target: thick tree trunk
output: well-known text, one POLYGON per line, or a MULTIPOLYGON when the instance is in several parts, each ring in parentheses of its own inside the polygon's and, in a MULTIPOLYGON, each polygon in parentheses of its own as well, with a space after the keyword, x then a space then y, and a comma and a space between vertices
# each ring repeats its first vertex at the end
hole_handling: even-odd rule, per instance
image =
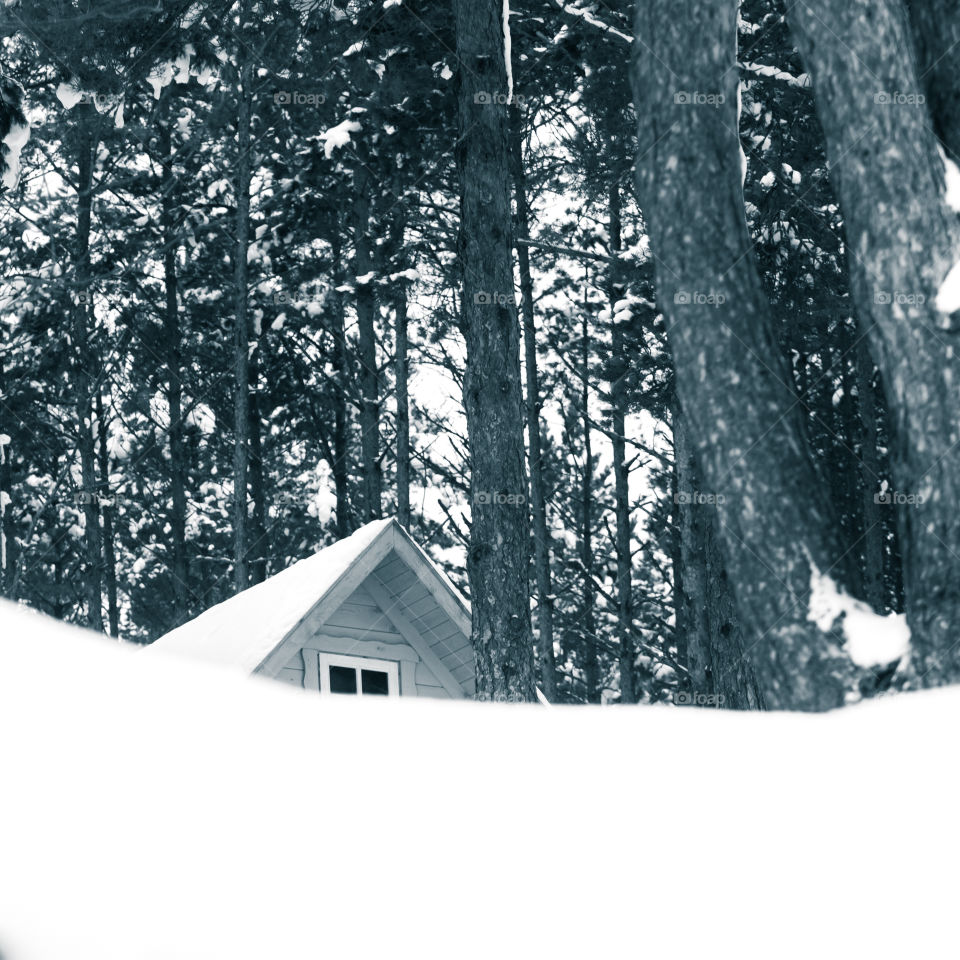
MULTIPOLYGON (((632 704, 638 702, 634 666, 636 654, 633 637, 632 567, 629 474, 626 458, 626 426, 627 396, 626 385, 627 365, 621 361, 624 351, 623 329, 615 317, 614 307, 624 292, 619 262, 615 258, 610 273, 608 295, 611 314, 614 375, 610 388, 616 531, 617 583, 617 614, 619 642, 619 668, 621 703, 632 704)), ((611 185, 609 199, 609 246, 611 257, 617 258, 622 249, 621 208, 620 185, 616 181, 611 185)))
POLYGON ((917 51, 919 79, 925 92, 932 117, 935 131, 950 158, 960 165, 960 13, 955 0, 906 0, 917 51))
POLYGON ((177 183, 173 168, 174 161, 170 126, 169 89, 163 93, 159 126, 159 146, 162 168, 161 193, 161 230, 163 249, 165 302, 164 313, 164 336, 166 352, 167 397, 170 421, 169 432, 169 459, 171 507, 169 513, 171 558, 170 571, 173 584, 174 605, 171 626, 181 625, 188 618, 188 571, 186 541, 186 461, 183 436, 182 389, 182 351, 176 268, 177 239, 176 208, 177 183))
MULTIPOLYGON (((753 668, 744 654, 743 640, 721 550, 715 505, 692 502, 688 495, 676 498, 679 555, 682 574, 676 597, 678 608, 677 623, 683 627, 691 694, 720 695, 720 705, 730 709, 761 709, 763 699, 753 668)), ((699 491, 702 485, 682 412, 675 406, 672 415, 676 484, 678 491, 699 491)))
MULTIPOLYGON (((529 249, 524 243, 516 246, 519 272, 523 329, 526 394, 525 410, 527 427, 535 574, 537 586, 537 655, 542 693, 549 702, 555 702, 557 697, 556 664, 554 646, 552 578, 551 574, 550 545, 546 519, 546 500, 544 486, 539 414, 540 396, 532 274, 530 266, 529 249)), ((511 110, 511 159, 516 205, 517 229, 521 237, 528 238, 530 217, 528 203, 519 112, 514 106, 511 110)))
POLYGON ((86 602, 86 623, 93 629, 102 631, 102 542, 97 490, 96 444, 93 429, 93 384, 95 373, 95 351, 91 348, 90 311, 90 242, 92 211, 93 162, 98 140, 93 133, 93 125, 97 123, 97 116, 92 103, 81 103, 75 109, 78 113, 78 190, 75 259, 75 303, 72 310, 73 374, 78 426, 78 446, 80 458, 84 523, 84 590, 86 602))
MULTIPOLYGON (((234 273, 235 318, 234 333, 234 445, 233 469, 234 477, 234 583, 237 593, 247 588, 249 580, 248 555, 248 488, 249 436, 249 364, 248 265, 250 189, 251 181, 251 68, 247 54, 243 52, 238 89, 237 164, 235 185, 237 202, 235 230, 234 273)), ((244 0, 240 14, 242 32, 249 14, 249 4, 244 0)))
POLYGON ((407 283, 402 278, 397 284, 394 294, 395 318, 395 371, 396 397, 396 465, 397 519, 404 528, 410 528, 410 428, 408 386, 408 329, 407 306, 407 283))
POLYGON ((98 425, 98 466, 99 470, 98 503, 102 518, 104 573, 107 598, 109 634, 115 638, 119 637, 119 615, 115 551, 113 535, 113 507, 109 484, 110 476, 109 453, 107 443, 107 432, 102 397, 98 389, 96 397, 96 413, 98 425))
POLYGON ((639 123, 637 188, 655 254, 658 293, 676 369, 676 387, 707 490, 679 491, 679 495, 717 503, 724 555, 736 598, 746 651, 752 660, 765 701, 769 707, 817 710, 841 705, 854 673, 847 657, 807 618, 812 566, 835 575, 834 562, 839 557, 828 503, 817 494, 818 485, 790 377, 773 332, 773 319, 753 258, 744 215, 738 131, 737 5, 724 0, 647 0, 637 3, 632 81, 639 123))
POLYGON ((371 181, 365 166, 360 162, 355 172, 353 207, 354 225, 356 304, 358 327, 358 345, 360 397, 361 463, 364 488, 364 523, 379 518, 382 512, 379 422, 380 418, 380 381, 377 360, 375 318, 377 304, 372 280, 373 262, 369 233, 371 181))
POLYGON ((957 403, 960 363, 956 350, 958 326, 934 307, 939 289, 960 254, 960 235, 955 214, 944 204, 945 171, 913 61, 907 18, 901 0, 798 0, 789 10, 792 32, 814 85, 818 113, 826 137, 830 171, 844 215, 853 296, 860 322, 865 324, 890 409, 895 444, 892 465, 897 497, 915 497, 920 503, 901 508, 906 613, 912 636, 913 664, 922 683, 935 684, 960 680, 960 648, 955 639, 960 616, 960 528, 956 521, 956 505, 960 500, 960 408, 957 403))
POLYGON ((513 294, 513 284, 507 107, 499 99, 507 90, 504 44, 503 4, 497 0, 454 0, 458 65, 458 131, 456 157, 460 194, 459 262, 463 280, 461 316, 466 344, 464 399, 470 445, 472 510, 468 564, 472 611, 472 639, 477 667, 477 695, 479 699, 534 700, 535 690, 529 607, 529 523, 527 509, 518 323, 513 294))

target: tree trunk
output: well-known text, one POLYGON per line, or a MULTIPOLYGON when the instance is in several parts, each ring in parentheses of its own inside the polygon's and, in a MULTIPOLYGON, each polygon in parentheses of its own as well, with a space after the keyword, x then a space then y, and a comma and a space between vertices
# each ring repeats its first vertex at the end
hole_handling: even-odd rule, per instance
POLYGON ((364 488, 364 523, 380 517, 382 510, 379 424, 380 416, 380 387, 376 345, 376 299, 372 280, 373 264, 369 233, 370 201, 369 194, 371 187, 370 177, 364 164, 359 162, 355 172, 353 208, 354 220, 356 303, 358 327, 358 350, 360 370, 360 415, 362 472, 364 488))
POLYGON ((499 96, 507 92, 504 40, 503 5, 499 0, 454 0, 458 65, 458 130, 456 158, 460 195, 458 258, 463 280, 461 314, 466 346, 464 398, 470 448, 472 508, 468 565, 472 612, 472 638, 477 668, 478 699, 534 700, 535 690, 529 610, 529 521, 527 512, 518 326, 513 287, 507 107, 499 96))
MULTIPOLYGON (((677 623, 683 627, 691 694, 720 695, 719 705, 732 709, 761 709, 763 698, 752 666, 744 655, 743 638, 737 620, 737 613, 724 564, 714 505, 695 503, 686 495, 675 498, 680 560, 682 575, 676 598, 678 606, 677 623)), ((674 405, 672 416, 676 486, 679 491, 698 491, 702 485, 682 412, 674 405)))
POLYGON ((119 638, 119 616, 115 551, 113 535, 113 506, 109 483, 110 477, 109 454, 107 443, 107 432, 102 397, 98 389, 96 397, 96 411, 98 426, 98 465, 99 469, 98 504, 102 518, 103 555, 108 607, 109 634, 115 638, 119 638))
MULTIPOLYGON (((548 702, 555 702, 557 697, 556 665, 554 647, 553 613, 554 601, 552 593, 549 537, 546 519, 546 500, 544 487, 539 412, 540 396, 532 277, 528 246, 519 243, 516 247, 519 271, 525 359, 526 399, 525 408, 528 442, 535 573, 537 585, 537 615, 538 631, 537 654, 542 691, 548 702)), ((530 217, 528 205, 519 112, 514 106, 511 110, 511 157, 516 206, 517 229, 521 237, 528 238, 530 217)))
MULTIPOLYGON (((248 587, 248 517, 249 407, 248 256, 251 171, 250 151, 253 147, 251 139, 251 67, 245 45, 240 42, 241 59, 238 88, 237 165, 235 186, 237 203, 235 231, 234 274, 235 318, 234 335, 234 454, 233 461, 234 483, 234 582, 237 593, 248 587)), ((249 1, 243 0, 240 11, 240 31, 244 32, 249 14, 249 1)))
POLYGON ((186 539, 186 461, 183 438, 181 337, 176 268, 176 257, 178 246, 176 217, 177 203, 176 199, 177 183, 173 168, 174 161, 170 125, 169 104, 170 92, 169 87, 163 94, 161 105, 162 112, 159 122, 159 147, 162 167, 161 194, 161 230, 163 249, 165 302, 164 315, 164 338, 166 351, 167 395, 170 422, 169 431, 169 458, 171 508, 169 514, 171 554, 171 571, 174 603, 171 626, 175 627, 185 622, 188 616, 188 573, 186 539))
POLYGON ((339 289, 344 283, 341 237, 339 230, 339 218, 335 219, 330 237, 334 283, 333 298, 333 313, 334 365, 336 373, 333 392, 334 406, 334 461, 331 465, 335 485, 337 536, 342 539, 351 533, 349 497, 347 428, 347 384, 349 373, 343 298, 339 289))
POLYGON ((926 94, 936 133, 949 157, 960 165, 960 17, 955 0, 908 0, 907 6, 917 51, 919 79, 926 94))
POLYGON ((6 403, 2 401, 7 397, 6 382, 2 351, 0 351, 0 435, 11 439, 5 443, 0 439, 0 576, 3 586, 2 595, 12 600, 17 598, 15 586, 17 565, 15 531, 12 498, 12 422, 8 422, 8 408, 6 403))
POLYGON ((249 567, 251 583, 262 583, 267 577, 267 554, 269 547, 266 525, 266 495, 263 464, 259 391, 260 367, 259 354, 263 347, 263 338, 258 338, 258 344, 251 356, 249 364, 250 380, 249 409, 249 484, 252 513, 250 520, 250 554, 249 567))
POLYGON ((81 466, 82 500, 84 519, 84 549, 85 559, 84 580, 87 626, 102 632, 102 542, 97 491, 96 445, 93 430, 93 381, 95 376, 94 351, 91 346, 90 314, 90 257, 89 246, 91 233, 93 164, 98 139, 92 131, 98 117, 91 103, 77 104, 78 168, 78 197, 75 260, 75 303, 72 310, 73 368, 78 427, 78 444, 81 466))
POLYGON ((396 410, 396 467, 397 519, 404 528, 410 528, 410 431, 408 385, 408 330, 407 307, 407 283, 402 278, 397 284, 394 295, 395 315, 395 354, 396 410))
POLYGON ((627 365, 620 362, 625 350, 622 326, 615 319, 614 306, 621 299, 624 289, 617 259, 622 249, 620 184, 614 181, 610 188, 609 203, 609 251, 614 260, 610 272, 608 298, 611 314, 612 336, 612 358, 614 365, 614 377, 611 383, 611 417, 615 498, 617 577, 617 614, 619 641, 619 667, 621 703, 633 704, 638 701, 635 687, 634 664, 636 653, 633 640, 631 527, 629 484, 629 471, 626 460, 626 423, 627 401, 626 383, 627 365))
POLYGON ((877 612, 884 613, 887 607, 884 583, 884 528, 881 505, 876 501, 880 491, 880 476, 881 466, 878 448, 878 423, 879 411, 874 383, 875 367, 865 343, 861 339, 854 348, 855 353, 854 362, 861 430, 860 443, 860 468, 862 484, 862 508, 864 528, 864 598, 877 612))
POLYGON ((594 479, 589 407, 589 318, 587 296, 589 280, 584 283, 584 300, 581 327, 582 350, 581 359, 581 397, 584 443, 584 460, 581 490, 581 530, 580 534, 582 577, 582 598, 581 625, 585 655, 584 660, 587 703, 601 703, 600 673, 595 620, 595 599, 596 591, 593 579, 592 516, 592 504, 594 479))
POLYGON ((818 115, 825 134, 831 174, 843 212, 854 301, 880 371, 895 438, 892 466, 898 497, 915 498, 918 503, 900 508, 906 612, 912 639, 912 664, 923 684, 937 684, 960 679, 960 647, 956 642, 956 625, 960 620, 960 530, 955 507, 960 500, 960 412, 956 400, 960 366, 954 343, 959 328, 934 306, 941 284, 955 263, 960 242, 956 215, 944 204, 944 168, 917 77, 905 11, 900 0, 803 0, 790 8, 790 23, 800 54, 814 82, 818 115))
POLYGON ((752 660, 765 701, 770 707, 818 710, 841 705, 855 673, 847 657, 807 617, 813 563, 821 572, 835 574, 834 561, 839 556, 829 504, 821 497, 789 373, 773 332, 773 319, 754 260, 744 214, 740 147, 738 135, 737 5, 723 0, 646 0, 637 4, 632 80, 639 123, 637 189, 655 255, 658 293, 676 369, 676 387, 707 491, 679 491, 679 495, 717 504, 724 555, 736 598, 746 651, 752 660))

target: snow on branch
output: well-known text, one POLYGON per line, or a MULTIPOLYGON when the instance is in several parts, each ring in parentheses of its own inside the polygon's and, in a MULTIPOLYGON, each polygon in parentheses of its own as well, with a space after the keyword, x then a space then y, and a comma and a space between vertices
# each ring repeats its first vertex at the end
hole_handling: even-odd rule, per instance
POLYGON ((797 76, 773 66, 749 61, 740 62, 739 66, 745 71, 767 79, 773 79, 798 88, 808 88, 811 84, 809 75, 805 73, 797 76))
POLYGON ((572 16, 578 17, 582 19, 586 22, 608 34, 624 41, 631 44, 633 40, 631 36, 624 33, 598 19, 589 11, 568 5, 561 0, 555 0, 558 7, 564 12, 572 16))

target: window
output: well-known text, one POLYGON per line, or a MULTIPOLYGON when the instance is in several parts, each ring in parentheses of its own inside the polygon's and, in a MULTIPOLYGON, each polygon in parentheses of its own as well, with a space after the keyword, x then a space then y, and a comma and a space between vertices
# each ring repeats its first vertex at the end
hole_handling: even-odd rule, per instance
POLYGON ((335 654, 319 653, 319 676, 321 693, 343 694, 365 696, 396 696, 399 692, 399 671, 397 662, 335 654))

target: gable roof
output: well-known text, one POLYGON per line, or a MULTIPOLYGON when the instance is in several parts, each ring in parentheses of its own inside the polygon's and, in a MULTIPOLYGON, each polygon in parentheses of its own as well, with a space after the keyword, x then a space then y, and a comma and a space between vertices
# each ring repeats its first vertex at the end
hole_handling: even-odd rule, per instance
POLYGON ((342 602, 392 550, 415 566, 418 574, 469 637, 469 609, 462 595, 393 517, 365 524, 349 536, 217 605, 156 640, 151 647, 253 672, 264 663, 300 623, 322 604, 342 602))

